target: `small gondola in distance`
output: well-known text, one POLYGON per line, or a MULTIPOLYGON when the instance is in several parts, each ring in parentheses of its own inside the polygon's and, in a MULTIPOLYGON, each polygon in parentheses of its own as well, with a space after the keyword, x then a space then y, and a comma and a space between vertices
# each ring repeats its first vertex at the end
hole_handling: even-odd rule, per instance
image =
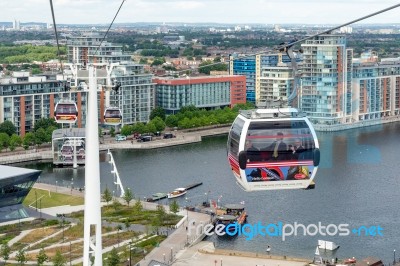
POLYGON ((104 112, 104 124, 107 125, 118 125, 122 124, 122 114, 120 109, 116 107, 108 107, 104 112))
POLYGON ((58 123, 63 123, 72 124, 76 122, 78 117, 78 109, 76 103, 72 101, 61 100, 56 104, 54 114, 55 121, 58 123))

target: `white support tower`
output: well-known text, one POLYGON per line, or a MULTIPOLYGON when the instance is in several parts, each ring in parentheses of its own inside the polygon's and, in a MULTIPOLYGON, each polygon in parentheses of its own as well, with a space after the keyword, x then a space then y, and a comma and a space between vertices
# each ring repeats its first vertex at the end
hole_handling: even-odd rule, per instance
POLYGON ((93 65, 89 65, 89 80, 88 103, 88 108, 86 124, 86 137, 85 178, 85 197, 84 220, 84 249, 83 266, 91 266, 90 256, 94 256, 94 266, 102 266, 102 260, 101 209, 100 202, 101 198, 100 191, 100 176, 99 153, 98 123, 97 94, 97 79, 95 76, 95 69, 93 65), (91 232, 95 232, 92 237, 91 232))

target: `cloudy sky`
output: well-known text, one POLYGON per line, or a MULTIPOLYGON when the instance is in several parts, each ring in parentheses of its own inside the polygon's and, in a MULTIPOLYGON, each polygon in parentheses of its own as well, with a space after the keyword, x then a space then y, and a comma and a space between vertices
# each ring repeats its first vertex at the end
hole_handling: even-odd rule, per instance
MULTIPOLYGON (((318 24, 341 24, 399 3, 397 0, 262 0, 126 0, 115 22, 119 23, 128 22, 205 22, 236 23, 240 24, 251 23, 282 24, 289 23, 318 24)), ((122 1, 123 0, 53 0, 57 24, 89 24, 96 23, 109 24, 112 20, 122 1)), ((49 0, 0 0, 1 4, 0 13, 0 21, 10 21, 18 20, 22 22, 52 22, 49 0)), ((400 23, 400 8, 395 9, 366 20, 362 23, 400 23)))

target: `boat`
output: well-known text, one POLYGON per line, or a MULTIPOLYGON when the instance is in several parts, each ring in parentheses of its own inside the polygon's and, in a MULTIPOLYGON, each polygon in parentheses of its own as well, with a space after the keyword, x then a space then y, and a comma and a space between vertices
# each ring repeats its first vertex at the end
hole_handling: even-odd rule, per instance
POLYGON ((353 258, 349 258, 345 260, 344 259, 344 264, 354 264, 358 261, 354 258, 356 257, 351 257, 353 258))
POLYGON ((187 192, 186 188, 176 188, 175 190, 167 194, 167 197, 170 198, 174 198, 182 196, 186 194, 187 192))
POLYGON ((159 192, 160 193, 156 193, 152 194, 152 196, 147 198, 146 202, 147 201, 148 202, 152 202, 160 200, 167 197, 167 193, 163 193, 159 192))
MULTIPOLYGON (((246 221, 247 217, 247 212, 246 214, 245 208, 243 204, 227 204, 226 206, 225 204, 226 212, 224 215, 217 216, 216 218, 215 225, 222 224, 226 226, 227 226, 231 224, 243 225, 246 221)), ((228 231, 232 232, 236 230, 236 227, 229 227, 228 231)))
POLYGON ((245 210, 244 210, 245 208, 243 204, 228 204, 224 207, 226 207, 226 214, 235 216, 236 218, 236 222, 240 225, 244 224, 246 221, 248 216, 245 210))
MULTIPOLYGON (((221 215, 216 217, 215 226, 219 225, 223 225, 223 230, 225 230, 225 227, 231 224, 233 224, 237 223, 237 217, 233 215, 229 215, 227 214, 225 215, 221 215)), ((231 233, 232 232, 236 230, 238 229, 235 227, 231 227, 228 229, 231 233)), ((237 233, 236 231, 235 236, 237 233)))
POLYGON ((329 250, 333 251, 339 248, 340 246, 337 245, 333 242, 321 240, 318 240, 318 248, 322 249, 329 250))

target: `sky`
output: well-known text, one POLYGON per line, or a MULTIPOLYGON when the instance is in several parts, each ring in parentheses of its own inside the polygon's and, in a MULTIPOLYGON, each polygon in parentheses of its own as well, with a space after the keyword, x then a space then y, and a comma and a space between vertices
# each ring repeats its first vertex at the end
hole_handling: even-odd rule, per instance
MULTIPOLYGON (((398 0, 125 0, 123 5, 114 23, 141 22, 180 22, 189 23, 208 22, 242 24, 258 23, 267 24, 287 24, 291 23, 302 24, 342 24, 394 5, 399 4, 398 0)), ((52 0, 57 24, 110 24, 123 0, 52 0)), ((17 20, 21 22, 39 22, 52 23, 50 0, 0 0, 1 4, 0 13, 0 21, 4 22, 17 20)), ((363 23, 400 23, 400 7, 363 21, 363 23)))

